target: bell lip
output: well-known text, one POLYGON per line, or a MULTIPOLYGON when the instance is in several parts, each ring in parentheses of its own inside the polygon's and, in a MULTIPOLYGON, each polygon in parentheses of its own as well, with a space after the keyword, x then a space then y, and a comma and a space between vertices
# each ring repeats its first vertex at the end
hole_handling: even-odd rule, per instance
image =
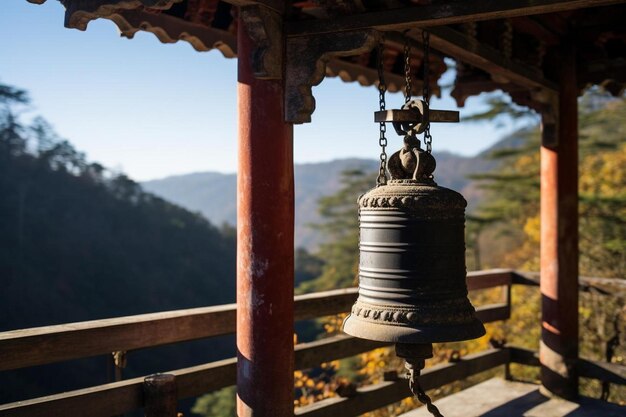
POLYGON ((392 325, 388 323, 376 323, 360 319, 350 313, 343 323, 343 330, 346 334, 360 338, 381 342, 398 343, 410 343, 414 344, 431 343, 456 342, 476 339, 485 335, 486 331, 482 322, 476 318, 468 323, 456 325, 416 326, 415 327, 392 325))

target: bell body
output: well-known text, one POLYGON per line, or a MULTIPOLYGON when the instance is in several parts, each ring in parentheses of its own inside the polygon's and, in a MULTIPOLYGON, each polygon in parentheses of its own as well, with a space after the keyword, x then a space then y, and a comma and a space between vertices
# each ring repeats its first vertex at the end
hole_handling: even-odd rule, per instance
POLYGON ((344 324, 344 331, 353 336, 373 340, 398 343, 427 343, 458 341, 478 338, 486 333, 467 296, 464 231, 466 201, 459 193, 436 185, 433 180, 396 179, 371 190, 359 198, 360 236, 359 292, 357 300, 344 324))

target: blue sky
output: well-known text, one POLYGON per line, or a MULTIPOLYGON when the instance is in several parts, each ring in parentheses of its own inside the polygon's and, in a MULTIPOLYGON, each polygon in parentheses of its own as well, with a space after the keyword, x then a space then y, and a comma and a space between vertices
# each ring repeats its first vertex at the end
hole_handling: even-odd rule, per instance
MULTIPOLYGON (((91 160, 122 171, 138 181, 198 171, 234 172, 236 168, 236 60, 224 58, 218 51, 197 52, 186 42, 163 45, 152 34, 139 32, 132 40, 121 38, 115 25, 106 19, 91 22, 86 32, 63 28, 64 9, 58 1, 50 0, 40 7, 23 0, 3 0, 0 29, 0 82, 29 90, 33 104, 27 116, 42 115, 53 125, 59 135, 69 140, 91 160)), ((377 90, 330 78, 314 89, 317 104, 312 123, 295 127, 294 158, 296 162, 315 162, 348 157, 378 158, 378 128, 372 119, 378 104, 377 90)), ((488 124, 462 123, 455 125, 433 125, 433 153, 446 150, 465 155, 472 155, 488 147, 512 128, 488 124)), ((484 97, 470 98, 465 108, 460 109, 461 116, 481 110, 484 97)), ((432 108, 455 109, 455 102, 444 93, 444 98, 432 100, 432 108)), ((404 102, 401 94, 389 94, 387 108, 397 107, 404 102)), ((403 141, 390 131, 390 148, 396 150, 403 141)))

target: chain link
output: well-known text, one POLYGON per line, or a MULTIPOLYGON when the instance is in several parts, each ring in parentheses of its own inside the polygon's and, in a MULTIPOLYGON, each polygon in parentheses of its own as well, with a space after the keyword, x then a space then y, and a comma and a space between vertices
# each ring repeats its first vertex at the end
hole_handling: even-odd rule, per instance
MULTIPOLYGON (((379 126, 380 135, 379 138, 379 145, 381 148, 379 173, 377 179, 377 186, 384 185, 387 183, 387 175, 386 171, 387 159, 386 148, 387 144, 386 131, 386 124, 380 121, 379 126)), ((387 87, 385 82, 384 73, 384 36, 378 46, 378 74, 379 82, 378 86, 379 96, 379 107, 382 112, 386 109, 386 105, 385 96, 387 87)))
POLYGON ((414 396, 422 403, 426 406, 427 410, 435 417, 444 417, 438 409, 432 402, 431 398, 424 391, 418 381, 414 376, 414 372, 410 372, 409 387, 414 396))
MULTIPOLYGON (((424 51, 423 60, 423 99, 429 109, 430 92, 429 69, 429 54, 430 50, 429 39, 429 32, 423 29, 422 34, 422 38, 424 51)), ((430 131, 430 122, 428 121, 425 128, 424 133, 424 142, 426 146, 426 151, 431 154, 432 150, 432 137, 430 131)))
POLYGON ((404 55, 405 63, 404 61, 405 81, 405 103, 407 103, 411 100, 412 94, 412 87, 411 64, 411 59, 410 55, 411 51, 410 40, 405 31, 404 55))

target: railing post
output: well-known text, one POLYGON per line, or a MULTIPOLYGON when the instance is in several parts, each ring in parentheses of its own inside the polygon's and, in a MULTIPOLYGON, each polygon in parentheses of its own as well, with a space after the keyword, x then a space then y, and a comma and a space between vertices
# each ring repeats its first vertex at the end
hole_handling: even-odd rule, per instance
POLYGON ((171 374, 155 374, 146 377, 143 384, 144 398, 144 407, 145 417, 177 417, 177 390, 175 376, 171 374))
POLYGON ((294 191, 293 164, 293 125, 284 122, 282 66, 279 61, 279 78, 259 79, 253 75, 253 57, 261 56, 248 30, 256 35, 269 34, 266 46, 277 46, 280 54, 284 53, 284 40, 271 38, 272 30, 257 30, 260 23, 270 23, 268 19, 254 19, 254 13, 273 13, 258 6, 257 10, 241 8, 238 30, 238 85, 239 139, 237 239, 237 412, 239 417, 288 417, 293 415, 293 373, 294 363, 293 338, 294 306, 293 290, 294 282, 294 191))
POLYGON ((577 104, 578 88, 576 77, 576 56, 573 44, 565 44, 562 49, 562 56, 559 65, 559 87, 558 106, 552 109, 553 114, 543 114, 541 158, 541 269, 540 285, 542 297, 542 332, 540 350, 542 391, 570 399, 576 398, 578 394, 578 379, 576 369, 576 362, 578 358, 578 189, 578 125, 577 104))

